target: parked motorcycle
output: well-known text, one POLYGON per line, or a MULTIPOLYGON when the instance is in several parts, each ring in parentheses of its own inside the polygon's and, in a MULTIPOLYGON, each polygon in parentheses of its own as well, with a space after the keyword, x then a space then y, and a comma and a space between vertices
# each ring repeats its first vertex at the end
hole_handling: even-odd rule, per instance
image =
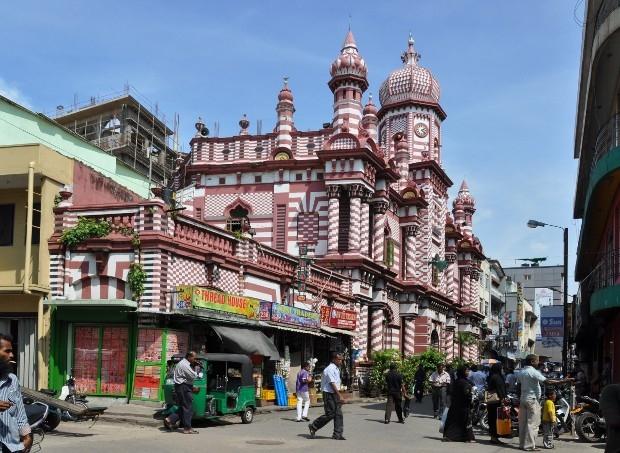
POLYGON ((606 425, 600 409, 599 401, 589 396, 582 396, 577 398, 578 406, 572 411, 575 418, 575 429, 580 439, 585 442, 595 443, 600 441, 606 436, 606 425))
POLYGON ((556 433, 555 432, 557 438, 561 432, 568 432, 572 431, 572 426, 574 422, 574 418, 572 413, 570 404, 561 388, 555 388, 556 398, 555 404, 556 408, 556 419, 557 421, 555 429, 556 433))
POLYGON ((472 416, 472 426, 478 426, 485 431, 489 429, 488 420, 487 404, 484 400, 484 391, 480 391, 474 388, 474 390, 472 393, 472 416))

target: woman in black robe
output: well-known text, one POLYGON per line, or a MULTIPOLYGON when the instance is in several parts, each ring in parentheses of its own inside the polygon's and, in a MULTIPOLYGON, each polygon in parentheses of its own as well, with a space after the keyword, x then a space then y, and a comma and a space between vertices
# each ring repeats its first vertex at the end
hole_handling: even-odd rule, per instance
POLYGON ((491 368, 490 373, 487 379, 487 392, 497 394, 498 400, 494 402, 487 402, 488 419, 489 431, 492 444, 502 444, 498 437, 497 430, 497 410, 501 407, 502 403, 507 397, 504 377, 502 373, 502 368, 500 363, 494 363, 491 368))
POLYGON ((471 409, 472 399, 472 384, 466 379, 469 372, 468 367, 462 366, 457 371, 457 378, 453 385, 451 396, 451 403, 448 411, 443 434, 444 440, 466 442, 471 442, 475 440, 472 425, 471 409))

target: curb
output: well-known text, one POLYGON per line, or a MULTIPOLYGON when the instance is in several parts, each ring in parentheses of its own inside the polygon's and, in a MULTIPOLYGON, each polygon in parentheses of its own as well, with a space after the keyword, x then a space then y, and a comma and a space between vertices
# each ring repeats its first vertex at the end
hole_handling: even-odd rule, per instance
MULTIPOLYGON (((117 423, 135 426, 156 427, 162 427, 162 421, 154 418, 152 415, 143 414, 115 413, 102 414, 96 421, 106 423, 117 423)), ((266 414, 276 412, 292 411, 296 410, 296 406, 274 406, 266 408, 257 407, 255 413, 258 414, 266 414)), ((385 399, 371 398, 356 398, 354 399, 347 399, 347 404, 372 403, 383 402, 385 399)), ((322 404, 311 404, 311 407, 322 407, 322 404)))

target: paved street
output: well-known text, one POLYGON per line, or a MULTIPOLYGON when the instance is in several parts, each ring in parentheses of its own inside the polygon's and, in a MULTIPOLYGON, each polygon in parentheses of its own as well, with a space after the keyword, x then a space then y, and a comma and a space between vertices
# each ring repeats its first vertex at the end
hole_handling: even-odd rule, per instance
MULTIPOLYGON (((414 414, 408 418, 405 425, 394 423, 383 425, 383 404, 353 404, 345 406, 345 443, 331 440, 331 424, 318 432, 315 440, 309 440, 306 423, 294 423, 294 411, 259 414, 251 425, 242 425, 238 417, 198 426, 199 435, 185 435, 167 432, 160 429, 100 422, 89 428, 89 423, 62 423, 57 433, 47 435, 43 444, 45 453, 92 452, 117 452, 138 451, 142 452, 203 451, 207 449, 218 451, 275 451, 334 448, 341 452, 384 451, 388 452, 399 451, 434 452, 455 449, 480 453, 502 451, 496 446, 490 445, 486 435, 477 435, 478 442, 471 444, 443 443, 438 428, 438 421, 430 418, 428 400, 422 407, 415 405, 414 414)), ((564 435, 556 444, 556 450, 585 453, 601 451, 603 445, 590 445, 571 441, 564 435)), ((320 415, 320 408, 312 408, 310 418, 320 415)), ((517 439, 512 439, 509 445, 516 448, 517 439)))

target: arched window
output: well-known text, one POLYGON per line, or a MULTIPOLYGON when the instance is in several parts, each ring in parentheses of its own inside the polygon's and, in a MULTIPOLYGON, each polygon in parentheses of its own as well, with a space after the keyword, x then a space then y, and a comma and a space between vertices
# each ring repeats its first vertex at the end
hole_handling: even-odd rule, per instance
POLYGON ((238 205, 229 212, 229 216, 227 220, 226 229, 232 232, 243 232, 246 228, 249 223, 248 217, 249 211, 242 206, 238 205))
POLYGON ((391 236, 391 232, 389 228, 386 227, 384 230, 384 264, 390 269, 394 264, 394 241, 391 236))
POLYGON ((433 329, 433 331, 431 333, 430 343, 432 348, 439 349, 440 344, 438 331, 435 329, 433 329))

